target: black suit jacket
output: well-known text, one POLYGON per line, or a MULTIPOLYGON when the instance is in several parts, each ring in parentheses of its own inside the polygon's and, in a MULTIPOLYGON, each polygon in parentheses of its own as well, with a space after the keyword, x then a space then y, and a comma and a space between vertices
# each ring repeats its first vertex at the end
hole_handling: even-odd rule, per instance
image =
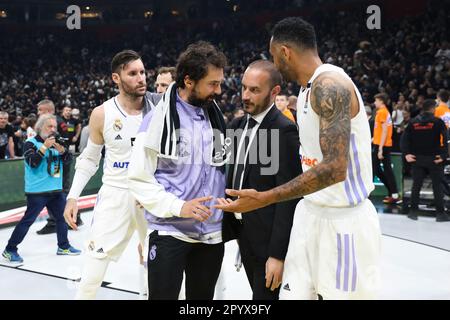
MULTIPOLYGON (((245 234, 250 243, 254 255, 260 258, 272 257, 283 260, 286 256, 295 208, 299 199, 282 202, 250 212, 242 214, 242 225, 232 213, 224 213, 222 232, 224 242, 239 238, 241 232, 245 234)), ((247 158, 242 185, 242 189, 255 189, 259 191, 265 191, 288 182, 302 172, 299 151, 299 139, 297 125, 284 116, 274 105, 266 115, 258 129, 257 135, 264 129, 268 132, 266 141, 258 139, 258 144, 254 139, 249 148, 263 148, 270 151, 271 139, 271 130, 279 130, 278 141, 273 142, 279 146, 278 154, 279 168, 277 173, 273 175, 261 175, 261 168, 270 166, 264 158, 268 151, 262 152, 262 159, 258 151, 257 163, 251 164, 247 158)), ((230 124, 229 129, 244 129, 247 119, 247 115, 236 119, 230 124)), ((234 165, 232 164, 228 167, 227 187, 232 188, 234 165)), ((234 139, 234 157, 236 157, 239 139, 234 139)))

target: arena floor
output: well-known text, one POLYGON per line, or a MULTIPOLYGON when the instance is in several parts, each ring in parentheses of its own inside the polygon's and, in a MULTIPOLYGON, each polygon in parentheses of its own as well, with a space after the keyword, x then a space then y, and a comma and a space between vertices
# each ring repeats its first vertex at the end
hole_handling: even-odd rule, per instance
MULTIPOLYGON (((379 299, 393 300, 398 299, 450 299, 450 223, 436 223, 433 217, 420 217, 418 221, 412 221, 401 215, 387 212, 386 207, 377 204, 382 228, 382 288, 379 299)), ((5 260, 0 261, 0 300, 22 299, 69 300, 74 298, 83 262, 83 256, 70 257, 56 255, 56 234, 39 236, 35 232, 44 226, 45 220, 40 217, 18 249, 25 261, 21 267, 11 267, 5 260)), ((97 298, 103 300, 136 300, 146 298, 139 294, 143 277, 142 267, 138 263, 137 240, 136 234, 119 262, 111 263, 97 298)), ((246 300, 251 298, 251 293, 243 268, 237 273, 234 264, 237 248, 236 242, 226 243, 225 256, 215 298, 220 299, 246 300)), ((73 246, 81 249, 92 218, 92 211, 87 211, 81 215, 85 223, 78 232, 70 231, 69 238, 73 246)), ((13 229, 9 227, 0 229, 0 248, 3 249, 13 229)))

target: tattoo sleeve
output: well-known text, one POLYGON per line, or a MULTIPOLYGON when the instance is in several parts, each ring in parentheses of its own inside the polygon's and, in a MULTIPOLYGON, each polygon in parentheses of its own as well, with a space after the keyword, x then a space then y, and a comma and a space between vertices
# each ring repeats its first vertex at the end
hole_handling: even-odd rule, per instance
POLYGON ((275 202, 279 202, 301 197, 312 193, 344 180, 346 176, 348 160, 351 118, 351 101, 352 91, 346 81, 340 76, 334 73, 324 73, 315 80, 312 87, 311 96, 311 105, 314 111, 319 115, 320 121, 320 131, 319 136, 320 142, 320 146, 323 156, 322 162, 290 181, 272 190, 275 202))

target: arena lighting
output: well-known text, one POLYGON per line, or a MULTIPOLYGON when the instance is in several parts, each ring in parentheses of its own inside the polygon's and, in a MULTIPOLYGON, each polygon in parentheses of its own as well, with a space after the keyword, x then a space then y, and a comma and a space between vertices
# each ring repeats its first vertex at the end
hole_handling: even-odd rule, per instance
POLYGON ((84 18, 97 18, 102 16, 102 14, 98 12, 83 12, 85 13, 81 13, 81 17, 84 18))
POLYGON ((171 11, 172 15, 176 16, 179 15, 179 11, 177 10, 173 10, 171 11))
POLYGON ((7 18, 7 12, 5 10, 1 10, 0 13, 0 17, 3 18, 7 18))
POLYGON ((152 11, 146 11, 145 13, 144 11, 144 16, 145 18, 149 18, 149 17, 153 16, 154 12, 152 11))
POLYGON ((86 6, 86 10, 90 10, 90 7, 88 6, 86 6))
POLYGON ((66 19, 67 16, 66 13, 56 13, 55 19, 56 18, 58 20, 66 19))

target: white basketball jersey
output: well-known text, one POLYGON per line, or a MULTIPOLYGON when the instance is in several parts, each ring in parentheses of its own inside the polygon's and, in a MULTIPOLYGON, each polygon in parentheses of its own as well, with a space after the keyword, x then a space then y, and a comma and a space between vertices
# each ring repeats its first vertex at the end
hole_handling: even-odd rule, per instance
POLYGON ((103 184, 121 188, 128 188, 127 177, 128 166, 131 155, 133 143, 141 124, 143 117, 142 113, 138 115, 128 115, 120 105, 117 96, 110 99, 103 104, 105 116, 103 132, 103 136, 105 144, 105 155, 102 180, 103 184))
MULTIPOLYGON (((351 131, 349 151, 349 159, 346 180, 305 196, 305 199, 321 206, 336 207, 348 207, 357 205, 367 198, 374 187, 372 173, 371 148, 371 140, 370 129, 361 95, 352 80, 359 104, 359 112, 351 121, 351 131)), ((297 118, 299 127, 300 147, 300 152, 303 171, 307 171, 322 161, 323 157, 320 146, 319 133, 319 117, 312 108, 310 102, 310 93, 313 82, 321 73, 331 71, 336 72, 351 81, 350 77, 347 75, 343 69, 330 64, 324 64, 316 69, 306 88, 301 88, 298 99, 297 106, 297 118)))

